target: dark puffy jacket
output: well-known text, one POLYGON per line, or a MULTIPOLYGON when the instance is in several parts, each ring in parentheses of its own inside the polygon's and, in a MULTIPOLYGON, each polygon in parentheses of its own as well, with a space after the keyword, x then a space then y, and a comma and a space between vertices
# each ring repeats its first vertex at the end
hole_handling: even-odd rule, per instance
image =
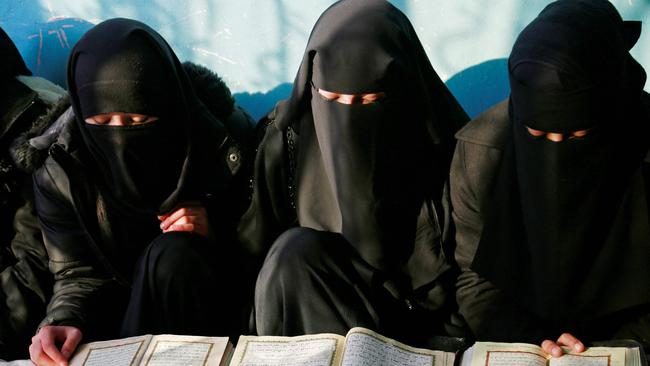
MULTIPOLYGON (((53 295, 47 309, 47 315, 40 325, 72 325, 85 330, 96 301, 113 288, 128 288, 131 274, 120 272, 118 263, 122 260, 107 220, 104 203, 95 186, 89 179, 82 163, 84 150, 80 149, 81 139, 73 113, 70 108, 57 122, 60 126, 56 134, 56 141, 44 141, 42 146, 48 146, 46 162, 34 173, 34 182, 37 210, 42 227, 49 259, 50 270, 55 276, 53 295)), ((234 237, 236 223, 248 200, 249 178, 248 160, 254 121, 241 109, 235 106, 229 90, 218 77, 206 69, 186 62, 184 68, 192 81, 195 91, 209 112, 215 116, 223 125, 209 125, 206 121, 196 123, 192 143, 200 168, 199 185, 192 198, 202 201, 209 213, 211 223, 220 237, 224 235, 234 237), (228 134, 224 140, 222 131, 224 126, 228 134)))
POLYGON ((39 322, 44 315, 46 305, 50 298, 52 287, 52 276, 48 270, 47 255, 34 209, 31 174, 37 159, 36 149, 29 144, 29 139, 42 133, 68 105, 64 90, 42 78, 26 76, 10 76, 2 78, 2 87, 0 91, 0 109, 2 116, 0 123, 0 359, 23 358, 27 356, 27 348, 39 322))

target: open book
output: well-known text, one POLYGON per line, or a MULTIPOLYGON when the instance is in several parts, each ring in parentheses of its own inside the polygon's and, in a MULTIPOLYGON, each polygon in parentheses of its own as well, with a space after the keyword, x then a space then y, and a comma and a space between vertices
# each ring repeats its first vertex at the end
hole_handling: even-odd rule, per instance
POLYGON ((519 343, 503 343, 477 342, 463 354, 462 366, 503 366, 508 365, 533 366, 645 366, 646 362, 640 351, 640 347, 591 347, 580 353, 575 353, 568 349, 564 349, 565 353, 562 357, 553 358, 536 345, 519 343))
POLYGON ((227 337, 211 337, 164 335, 146 335, 115 340, 88 343, 80 346, 70 361, 70 366, 136 366, 140 365, 153 366, 226 366, 232 351, 232 346, 227 337))
POLYGON ((230 363, 231 366, 296 366, 300 365, 319 366, 452 366, 456 365, 467 366, 640 366, 646 366, 645 356, 641 352, 638 343, 631 341, 620 347, 592 347, 579 354, 568 352, 560 358, 551 358, 537 345, 514 343, 494 343, 478 342, 463 353, 445 352, 411 347, 364 328, 352 328, 345 337, 333 334, 321 334, 291 337, 251 336, 241 336, 230 363))
POLYGON ((366 365, 424 366, 441 365, 453 366, 455 354, 451 352, 435 351, 411 347, 364 328, 352 328, 345 337, 334 334, 321 334, 291 337, 256 336, 241 336, 230 365, 235 366, 290 366, 307 365, 311 366, 366 365))
POLYGON ((617 347, 590 347, 584 352, 577 354, 565 350, 566 354, 559 358, 551 358, 538 346, 530 344, 477 342, 463 353, 448 352, 411 347, 364 328, 352 328, 345 337, 334 334, 320 334, 290 337, 254 336, 241 336, 234 352, 227 337, 207 337, 164 335, 134 337, 116 340, 90 343, 81 345, 70 362, 70 366, 102 366, 106 365, 125 366, 226 366, 296 366, 300 365, 317 366, 455 366, 640 366, 645 366, 647 363, 638 343, 631 341, 611 341, 617 347))

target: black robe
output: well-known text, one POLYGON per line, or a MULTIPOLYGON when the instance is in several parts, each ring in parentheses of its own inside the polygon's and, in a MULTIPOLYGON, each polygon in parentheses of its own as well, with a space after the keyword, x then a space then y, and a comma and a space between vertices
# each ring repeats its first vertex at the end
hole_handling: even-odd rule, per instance
POLYGON ((82 329, 86 340, 96 337, 116 337, 121 324, 123 336, 147 333, 169 333, 224 335, 239 333, 240 307, 235 279, 225 278, 238 268, 234 225, 243 206, 241 167, 245 160, 238 143, 246 143, 231 131, 247 130, 251 127, 244 113, 236 110, 221 120, 202 103, 221 103, 217 100, 199 100, 186 71, 162 37, 146 25, 130 19, 111 19, 99 24, 85 34, 72 51, 68 75, 68 83, 74 114, 61 130, 55 143, 48 149, 49 157, 35 175, 37 211, 44 230, 45 244, 51 259, 50 269, 57 274, 54 293, 42 325, 71 325, 82 329), (194 233, 162 233, 158 216, 190 202, 199 203, 206 209, 214 236, 206 238, 194 233), (84 121, 87 117, 112 112, 135 113, 158 117, 157 121, 137 126, 90 125, 84 121), (231 123, 239 126, 230 130, 231 123))
POLYGON ((650 224, 644 175, 644 161, 650 145, 650 119, 642 90, 646 77, 644 70, 628 53, 641 32, 638 22, 624 22, 609 1, 562 0, 549 5, 519 35, 509 58, 511 93, 509 101, 509 128, 506 147, 485 212, 485 225, 471 269, 490 281, 551 331, 550 338, 555 338, 562 332, 571 332, 588 341, 598 334, 614 334, 617 324, 604 325, 596 334, 594 326, 600 318, 619 318, 616 314, 630 314, 631 318, 644 313, 650 304, 650 224), (563 141, 551 141, 544 136, 534 136, 529 129, 564 135, 563 141))
POLYGON ((449 164, 454 143, 453 134, 468 118, 433 70, 409 21, 400 11, 385 1, 373 0, 364 2, 342 1, 332 6, 321 16, 313 30, 290 98, 281 102, 271 114, 256 158, 253 201, 240 226, 240 238, 252 254, 261 260, 279 235, 295 225, 304 228, 299 235, 284 234, 271 252, 281 253, 280 247, 297 245, 305 240, 314 241, 308 253, 319 248, 323 238, 332 238, 332 245, 347 245, 345 259, 329 261, 354 269, 352 273, 327 266, 331 282, 302 277, 306 282, 283 285, 281 278, 300 278, 298 274, 284 277, 283 271, 302 270, 275 260, 270 253, 258 279, 256 295, 257 322, 259 333, 290 334, 324 331, 343 333, 351 326, 362 325, 392 334, 405 333, 405 326, 383 329, 380 323, 401 311, 377 311, 392 299, 397 309, 416 309, 447 314, 430 316, 430 333, 445 333, 443 323, 449 322, 453 300, 449 287, 454 268, 450 256, 452 232, 446 186, 449 164), (377 103, 348 105, 322 99, 318 89, 345 94, 386 93, 377 103), (311 302, 316 308, 280 316, 274 311, 289 306, 302 307, 304 298, 321 299, 311 302), (337 294, 338 284, 346 282, 359 287, 364 294, 348 297, 337 294), (359 305, 358 299, 367 295, 381 300, 366 302, 373 309, 359 305), (360 312, 380 314, 361 322, 358 316, 346 316, 360 312), (325 294, 313 287, 317 281, 330 289, 325 294))

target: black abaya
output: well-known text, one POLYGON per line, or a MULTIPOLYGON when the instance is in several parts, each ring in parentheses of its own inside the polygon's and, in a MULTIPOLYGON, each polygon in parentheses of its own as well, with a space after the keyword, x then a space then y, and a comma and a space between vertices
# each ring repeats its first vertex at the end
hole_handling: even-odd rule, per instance
POLYGON ((330 331, 345 333, 350 326, 361 325, 401 338, 409 334, 407 322, 397 326, 398 321, 416 313, 429 320, 428 335, 450 332, 454 303, 451 286, 455 269, 449 257, 451 232, 446 187, 449 164, 454 144, 453 134, 468 118, 432 68, 408 19, 395 7, 383 0, 340 1, 325 11, 314 27, 295 81, 291 97, 277 106, 258 153, 253 202, 240 227, 242 239, 255 254, 263 255, 272 247, 258 280, 256 296, 256 320, 259 333, 280 335, 330 331), (317 89, 344 94, 382 93, 386 96, 370 104, 343 104, 323 97, 317 89), (300 264, 322 256, 323 261, 303 268, 300 264), (274 240, 293 225, 303 228, 286 234, 274 240), (293 246, 305 248, 285 257, 293 246), (330 243, 342 250, 336 253, 327 247, 330 243))

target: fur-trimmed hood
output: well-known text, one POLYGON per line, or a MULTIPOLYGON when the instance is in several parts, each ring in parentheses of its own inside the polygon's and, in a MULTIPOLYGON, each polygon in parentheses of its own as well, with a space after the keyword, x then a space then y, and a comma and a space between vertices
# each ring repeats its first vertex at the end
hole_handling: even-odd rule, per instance
MULTIPOLYGON (((70 104, 70 97, 66 95, 50 107, 47 112, 35 120, 29 128, 13 141, 10 149, 10 153, 15 164, 21 169, 29 173, 34 172, 44 161, 47 157, 49 148, 63 134, 69 124, 74 122, 74 116, 70 104)), ((210 112, 226 125, 227 129, 236 137, 241 133, 233 130, 238 128, 229 124, 231 115, 236 111, 235 102, 227 85, 217 74, 205 67, 191 62, 183 62, 183 68, 190 79, 197 95, 210 112)))

